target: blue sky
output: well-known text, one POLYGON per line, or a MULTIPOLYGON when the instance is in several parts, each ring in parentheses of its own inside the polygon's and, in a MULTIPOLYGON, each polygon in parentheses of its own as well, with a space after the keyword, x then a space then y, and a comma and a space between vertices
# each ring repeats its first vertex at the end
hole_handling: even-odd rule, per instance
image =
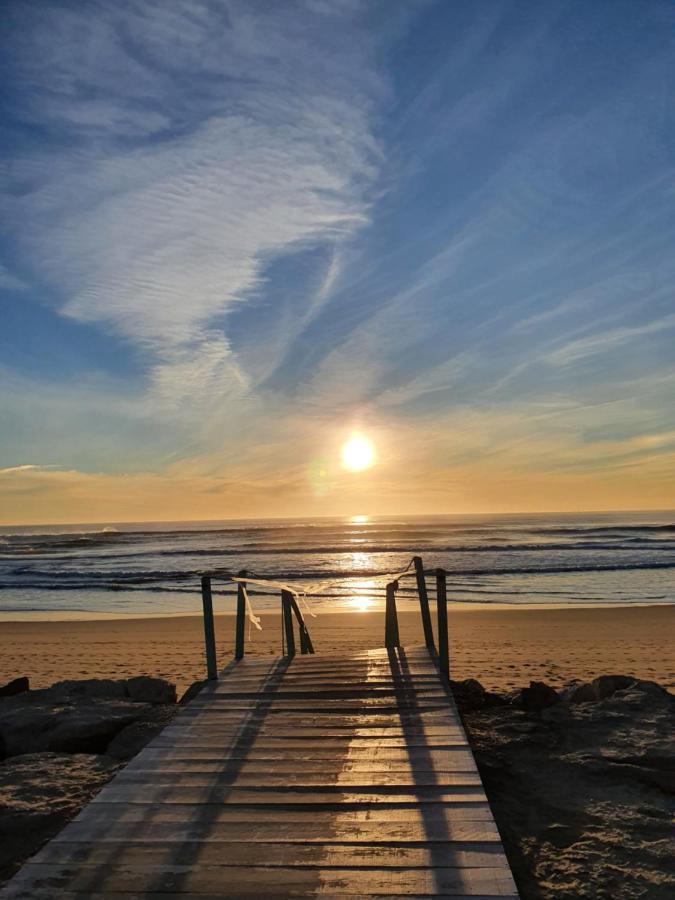
POLYGON ((262 514, 675 507, 673 102, 674 6, 665 0, 576 2, 309 0, 302 2, 10 2, 3 7, 0 271, 0 500, 2 521, 109 520, 262 514), (356 478, 338 470, 339 445, 356 429, 376 444, 379 465, 356 478))

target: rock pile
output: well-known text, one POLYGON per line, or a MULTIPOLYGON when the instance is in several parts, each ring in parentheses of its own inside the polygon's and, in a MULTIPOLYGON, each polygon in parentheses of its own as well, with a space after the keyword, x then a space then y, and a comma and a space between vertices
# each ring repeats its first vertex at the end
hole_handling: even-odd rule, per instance
MULTIPOLYGON (((589 683, 571 684, 560 692, 540 682, 487 704, 467 705, 456 695, 483 780, 523 900, 671 900, 675 895, 675 858, 672 827, 675 786, 675 697, 656 683, 621 675, 604 675, 589 683)), ((473 688, 473 698, 480 698, 480 690, 473 688)))
POLYGON ((112 776, 122 763, 132 757, 158 733, 177 711, 175 686, 162 679, 141 676, 123 680, 96 679, 60 682, 47 689, 31 691, 27 678, 15 679, 0 689, 0 862, 0 882, 11 876, 21 863, 59 830, 112 776))

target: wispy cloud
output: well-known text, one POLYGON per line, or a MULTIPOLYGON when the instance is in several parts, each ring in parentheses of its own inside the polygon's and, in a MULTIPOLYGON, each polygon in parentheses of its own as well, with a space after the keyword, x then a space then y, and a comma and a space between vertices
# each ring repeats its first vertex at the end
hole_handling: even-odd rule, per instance
MULTIPOLYGON (((59 150, 33 148, 13 159, 6 176, 24 185, 20 195, 6 194, 5 207, 11 221, 23 224, 14 231, 15 251, 52 290, 62 314, 104 328, 146 352, 154 386, 167 401, 246 387, 246 378, 234 358, 225 323, 228 312, 263 288, 270 260, 305 246, 343 240, 368 221, 368 193, 378 155, 368 116, 380 87, 367 47, 355 30, 357 10, 308 7, 301 4, 257 6, 233 1, 220 6, 187 0, 178 4, 128 3, 47 9, 34 21, 23 21, 20 6, 15 11, 18 48, 14 50, 17 81, 25 83, 23 115, 70 136, 59 150)), ((330 288, 330 272, 321 291, 330 288)))

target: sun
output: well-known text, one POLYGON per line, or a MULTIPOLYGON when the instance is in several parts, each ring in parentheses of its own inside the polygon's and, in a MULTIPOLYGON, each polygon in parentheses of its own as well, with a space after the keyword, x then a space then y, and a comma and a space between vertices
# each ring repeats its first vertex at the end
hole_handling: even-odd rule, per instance
POLYGON ((342 446, 341 455, 343 465, 347 470, 355 472, 364 470, 373 465, 375 460, 375 449, 373 443, 365 437, 359 434, 355 434, 342 446))

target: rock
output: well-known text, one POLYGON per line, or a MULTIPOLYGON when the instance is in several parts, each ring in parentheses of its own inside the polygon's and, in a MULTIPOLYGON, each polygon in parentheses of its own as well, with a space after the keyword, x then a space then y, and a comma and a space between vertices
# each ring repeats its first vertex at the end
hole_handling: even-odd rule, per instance
POLYGON ((33 691, 0 701, 0 736, 5 756, 46 751, 65 753, 102 753, 118 732, 147 713, 149 706, 127 700, 108 699, 65 693, 60 689, 33 691))
POLYGON ((132 678, 126 680, 126 689, 127 695, 132 701, 153 704, 176 704, 176 689, 175 685, 163 679, 143 675, 132 678))
POLYGON ((12 680, 0 688, 0 697, 8 697, 29 691, 30 689, 29 681, 28 677, 20 677, 12 680))
POLYGON ((520 692, 520 699, 523 709, 528 712, 535 712, 552 706, 560 702, 560 698, 557 692, 551 687, 543 682, 531 681, 529 688, 523 688, 520 692))
POLYGON ((66 680, 53 684, 50 691, 71 695, 115 699, 123 699, 127 697, 126 681, 109 679, 88 679, 84 680, 66 680))
POLYGON ((463 715, 467 731, 521 896, 543 900, 595 900, 613 898, 664 900, 675 897, 675 871, 672 858, 672 813, 675 782, 675 746, 672 737, 675 714, 675 697, 654 682, 639 682, 622 675, 598 684, 576 684, 567 689, 594 702, 555 703, 535 717, 512 705, 479 710, 463 715), (600 691, 610 691, 609 695, 597 700, 600 691))
POLYGON ((66 694, 81 696, 116 699, 129 699, 134 702, 138 702, 154 704, 172 704, 176 702, 176 690, 175 685, 163 679, 143 675, 127 679, 118 680, 108 679, 94 679, 61 681, 53 685, 51 690, 66 694))
POLYGON ((454 698, 458 708, 461 712, 501 705, 503 705, 505 701, 500 695, 487 691, 478 680, 469 678, 462 681, 450 681, 450 687, 454 698))
POLYGON ((622 675, 604 675, 596 678, 590 683, 581 683, 567 688, 563 694, 563 698, 568 702, 573 704, 595 702, 613 696, 616 692, 625 690, 633 686, 637 683, 634 677, 622 675))
POLYGON ((147 715, 122 729, 112 740, 106 749, 106 755, 119 760, 128 760, 132 758, 139 752, 168 724, 178 711, 176 707, 166 705, 150 707, 147 715))
POLYGON ((613 695, 616 691, 623 690, 635 684, 636 679, 632 677, 623 675, 602 675, 593 680, 591 684, 594 690, 597 701, 613 695))
POLYGON ((200 680, 192 683, 179 700, 179 705, 185 705, 187 704, 198 695, 208 682, 207 680, 200 680))
POLYGON ((17 756, 0 764, 0 881, 10 877, 26 859, 33 855, 44 843, 55 835, 101 788, 114 774, 119 764, 105 757, 79 754, 59 755, 52 752, 17 756))
POLYGON ((592 702, 596 700, 595 690, 590 683, 580 683, 567 689, 564 695, 564 699, 571 704, 576 704, 592 702))
POLYGON ((475 709, 479 709, 483 707, 485 690, 480 682, 475 679, 467 679, 462 681, 450 681, 450 687, 454 698, 458 707, 461 711, 467 711, 475 709))

